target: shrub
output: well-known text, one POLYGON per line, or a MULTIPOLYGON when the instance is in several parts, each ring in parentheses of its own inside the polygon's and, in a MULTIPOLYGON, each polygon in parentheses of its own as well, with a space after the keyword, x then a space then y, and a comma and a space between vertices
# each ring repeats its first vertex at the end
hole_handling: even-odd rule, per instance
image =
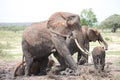
POLYGON ((108 41, 112 41, 112 39, 107 37, 105 37, 105 40, 108 41))

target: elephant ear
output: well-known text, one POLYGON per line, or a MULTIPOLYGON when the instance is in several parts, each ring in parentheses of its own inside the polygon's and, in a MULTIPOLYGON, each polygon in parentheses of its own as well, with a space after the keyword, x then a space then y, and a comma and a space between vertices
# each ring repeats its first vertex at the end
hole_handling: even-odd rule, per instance
POLYGON ((99 32, 95 29, 89 28, 87 34, 90 42, 91 41, 96 41, 98 38, 99 32))
POLYGON ((67 25, 70 27, 74 27, 72 26, 76 27, 74 26, 80 26, 80 17, 77 15, 73 15, 67 18, 67 25))
POLYGON ((55 33, 56 35, 56 33, 64 36, 68 36, 73 32, 71 31, 78 30, 80 26, 80 19, 78 15, 70 13, 64 12, 57 12, 50 16, 49 20, 48 18, 47 28, 48 28, 53 32, 51 33, 55 33))
POLYGON ((97 37, 98 36, 99 36, 100 33, 99 32, 97 29, 93 29, 97 37))

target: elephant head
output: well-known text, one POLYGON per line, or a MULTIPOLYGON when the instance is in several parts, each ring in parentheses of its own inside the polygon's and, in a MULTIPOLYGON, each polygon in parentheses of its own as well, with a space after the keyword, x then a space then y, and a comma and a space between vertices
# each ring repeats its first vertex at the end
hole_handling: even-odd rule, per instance
POLYGON ((87 33, 87 37, 88 35, 89 42, 94 41, 94 42, 97 41, 100 43, 102 43, 104 46, 106 51, 108 49, 108 45, 105 41, 100 33, 97 29, 88 28, 87 33))

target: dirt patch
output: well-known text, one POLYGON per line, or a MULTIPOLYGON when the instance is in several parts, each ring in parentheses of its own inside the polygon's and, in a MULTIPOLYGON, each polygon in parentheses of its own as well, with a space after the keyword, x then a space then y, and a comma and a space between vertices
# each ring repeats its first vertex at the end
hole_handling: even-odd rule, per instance
POLYGON ((94 66, 92 65, 87 65, 85 66, 86 65, 79 66, 79 67, 81 74, 80 76, 65 76, 55 75, 55 77, 51 77, 47 75, 45 76, 35 76, 27 77, 23 76, 14 78, 13 75, 14 68, 18 61, 16 60, 12 61, 14 60, 9 61, 5 60, 1 61, 0 62, 0 80, 120 80, 120 66, 112 65, 114 64, 110 63, 106 64, 105 69, 105 71, 104 72, 100 74, 97 74, 93 71, 95 71, 94 68, 94 66))

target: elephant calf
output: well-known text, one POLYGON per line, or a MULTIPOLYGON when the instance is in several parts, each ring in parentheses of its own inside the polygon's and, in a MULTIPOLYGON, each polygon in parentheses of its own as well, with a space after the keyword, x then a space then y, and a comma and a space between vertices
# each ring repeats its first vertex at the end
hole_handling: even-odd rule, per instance
MULTIPOLYGON (((14 72, 14 77, 19 76, 21 76, 25 75, 25 71, 26 63, 24 62, 19 62, 16 66, 14 72)), ((30 70, 31 74, 36 75, 38 75, 40 72, 40 63, 38 61, 34 61, 30 70)), ((47 66, 47 71, 51 71, 50 70, 55 63, 56 62, 52 59, 49 59, 47 66)))
POLYGON ((99 73, 104 70, 105 62, 105 51, 103 47, 99 46, 98 46, 94 48, 92 52, 92 55, 95 69, 96 69, 98 73, 99 71, 99 73))

